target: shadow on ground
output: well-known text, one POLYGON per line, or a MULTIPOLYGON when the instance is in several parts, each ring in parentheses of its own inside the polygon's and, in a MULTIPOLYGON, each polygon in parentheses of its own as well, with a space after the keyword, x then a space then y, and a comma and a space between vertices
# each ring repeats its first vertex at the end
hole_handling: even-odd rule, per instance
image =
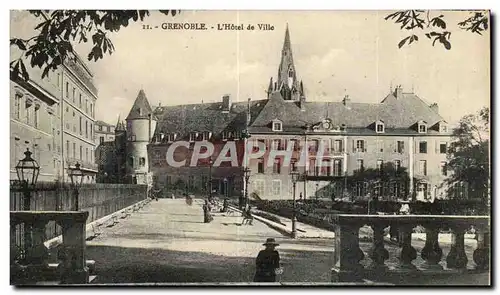
MULTIPOLYGON (((140 283, 163 282, 252 282, 255 270, 253 257, 232 257, 196 252, 187 252, 159 249, 128 248, 122 247, 96 245, 87 247, 87 257, 96 261, 96 269, 97 279, 94 283, 140 283)), ((280 250, 285 271, 280 280, 286 282, 330 282, 330 268, 332 264, 333 252, 321 251, 297 251, 296 250, 280 250), (312 265, 310 261, 323 261, 322 265, 312 265)))

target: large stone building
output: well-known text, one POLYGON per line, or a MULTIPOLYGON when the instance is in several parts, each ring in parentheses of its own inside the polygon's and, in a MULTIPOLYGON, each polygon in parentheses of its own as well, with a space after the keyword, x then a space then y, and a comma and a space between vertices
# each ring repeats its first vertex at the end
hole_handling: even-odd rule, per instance
POLYGON ((81 59, 77 56, 73 58, 68 58, 60 68, 50 72, 48 77, 41 79, 41 69, 26 67, 31 77, 27 82, 21 77, 15 77, 11 71, 10 80, 11 119, 10 158, 10 175, 11 181, 17 179, 15 168, 18 161, 23 158, 27 147, 33 153, 32 157, 37 160, 40 166, 39 181, 54 181, 69 182, 68 169, 74 168, 77 161, 88 176, 84 181, 89 182, 95 181, 96 166, 93 162, 93 155, 95 146, 93 128, 95 114, 94 110, 98 93, 93 81, 93 75, 81 59))
POLYGON ((245 188, 242 167, 250 167, 251 173, 247 191, 266 199, 292 199, 291 169, 308 176, 297 184, 297 197, 301 192, 305 198, 339 196, 348 191, 353 198, 367 196, 367 185, 362 181, 345 185, 348 177, 363 169, 372 168, 382 169, 388 162, 397 168, 405 167, 409 175, 410 183, 403 185, 397 183, 379 188, 376 194, 400 198, 409 196, 420 200, 445 197, 445 187, 441 187, 447 173, 444 167, 447 147, 452 137, 447 122, 439 115, 437 104, 427 104, 414 93, 405 92, 399 85, 378 103, 354 102, 347 96, 335 101, 315 101, 307 96, 294 64, 289 31, 287 27, 276 80, 270 79, 266 98, 233 103, 229 95, 223 95, 221 102, 158 107, 152 111, 142 89, 127 119, 127 172, 129 176, 151 173, 154 184, 167 190, 180 189, 196 192, 207 192, 210 186, 216 192, 239 196, 245 188), (263 157, 243 161, 244 144, 248 140, 254 144, 260 142, 267 147, 263 157), (195 147, 206 142, 212 143, 214 148, 212 165, 208 159, 191 159, 195 147), (228 143, 233 144, 238 154, 237 166, 224 161, 218 168, 214 162, 221 152, 225 155, 228 143), (187 160, 181 167, 172 167, 166 160, 168 149, 182 141, 190 143, 186 146, 176 146, 173 156, 176 161, 187 160), (283 162, 283 153, 291 153, 291 166, 283 162), (271 146, 279 152, 269 157, 271 146), (298 168, 299 159, 305 162, 305 167, 298 168), (250 138, 245 140, 243 134, 250 134, 250 138), (305 148, 305 160, 300 157, 305 148), (286 149, 294 142, 294 148, 286 149))

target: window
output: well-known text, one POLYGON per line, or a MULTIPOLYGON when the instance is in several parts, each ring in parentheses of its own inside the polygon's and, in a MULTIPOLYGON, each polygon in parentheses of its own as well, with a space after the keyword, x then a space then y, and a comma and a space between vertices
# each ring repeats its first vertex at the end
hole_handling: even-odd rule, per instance
POLYGON ((343 140, 334 140, 333 147, 334 152, 343 152, 343 140))
POLYGON ((223 131, 221 135, 222 135, 222 139, 223 141, 227 141, 228 136, 227 132, 223 131))
POLYGON ((80 144, 80 160, 83 160, 83 148, 80 144))
POLYGON ((441 175, 443 176, 447 176, 447 171, 446 162, 444 161, 443 160, 440 164, 441 175))
POLYGON ((205 141, 209 140, 210 136, 210 132, 203 132, 202 137, 203 135, 202 139, 205 141))
POLYGON ((340 159, 335 159, 334 162, 333 176, 341 176, 342 174, 342 160, 340 159))
POLYGON ((21 101, 22 95, 18 93, 17 92, 14 96, 15 99, 14 104, 14 116, 16 119, 20 119, 21 105, 21 101))
POLYGON ((258 173, 264 173, 264 159, 259 159, 258 162, 259 160, 258 165, 258 173))
POLYGON ((291 171, 298 171, 297 163, 297 159, 291 159, 291 171))
POLYGON ((69 82, 66 82, 66 89, 65 94, 66 92, 66 98, 69 98, 69 82))
POLYGON ((404 141, 397 141, 397 145, 396 150, 397 153, 404 153, 404 141))
POLYGON ((394 163, 394 169, 396 173, 400 170, 401 166, 401 161, 399 160, 395 160, 394 163))
POLYGON ((94 104, 90 103, 90 114, 93 118, 93 105, 94 104))
POLYGON ((57 87, 60 87, 60 73, 58 73, 57 76, 57 83, 56 81, 57 87))
POLYGON ((256 192, 258 196, 263 197, 265 193, 265 184, 263 180, 254 180, 253 183, 255 186, 255 194, 256 192))
POLYGON ((79 97, 79 107, 81 110, 82 106, 82 95, 80 92, 79 97))
POLYGON ((426 133, 427 129, 427 128, 426 124, 422 123, 419 123, 418 128, 419 133, 426 133))
POLYGON ((365 148, 365 141, 363 140, 356 140, 356 143, 354 149, 355 152, 362 152, 366 151, 365 148))
POLYGON ((293 71, 291 68, 289 71, 289 78, 293 78, 293 71))
POLYGON ((308 144, 310 144, 309 149, 310 152, 317 152, 319 148, 319 140, 315 139, 316 140, 310 140, 312 141, 308 144))
POLYGON ((85 99, 85 112, 88 113, 88 99, 85 99))
POLYGON ((272 126, 272 130, 275 131, 282 131, 282 123, 280 122, 273 122, 272 126))
POLYGON ((144 157, 141 157, 139 160, 139 165, 142 167, 144 167, 146 162, 144 157))
POLYGON ((105 140, 104 136, 100 136, 100 144, 104 143, 104 138, 105 140))
POLYGON ((72 97, 73 103, 75 103, 76 95, 76 90, 73 86, 72 91, 72 97))
POLYGON ((39 110, 40 106, 39 105, 35 105, 34 112, 33 124, 35 128, 38 128, 39 114, 39 110))
POLYGON ((289 142, 289 144, 293 146, 293 151, 298 151, 300 147, 299 146, 300 144, 298 140, 294 139, 290 139, 289 142))
POLYGON ((365 196, 366 194, 368 184, 364 182, 356 182, 355 187, 355 196, 360 197, 365 196))
POLYGON ((173 134, 169 134, 168 137, 168 142, 173 142, 175 139, 175 133, 173 134))
POLYGON ((383 168, 383 160, 379 160, 381 159, 377 160, 376 165, 376 167, 379 172, 382 172, 383 168))
POLYGON ((358 171, 363 171, 364 169, 364 163, 363 159, 357 159, 357 166, 356 166, 358 171))
POLYGON ((76 158, 76 143, 73 143, 73 158, 76 158))
POLYGON ((196 138, 196 133, 192 132, 191 132, 189 137, 189 141, 192 142, 194 142, 196 138))
POLYGON ((278 174, 282 173, 281 172, 281 166, 280 159, 274 159, 273 168, 273 173, 278 174))
POLYGON ((439 153, 442 154, 446 154, 447 152, 447 143, 440 143, 439 146, 439 153))
POLYGON ((66 141, 66 147, 67 153, 65 154, 69 155, 70 151, 70 142, 68 141, 66 141))
POLYGON ((111 128, 110 130, 110 126, 107 126, 107 132, 110 132, 111 128))
POLYGON ((445 133, 449 132, 448 131, 447 125, 442 123, 440 125, 440 132, 445 133))
POLYGON ((384 124, 380 122, 376 124, 376 132, 379 133, 383 133, 384 131, 384 124))
POLYGON ((82 118, 80 115, 79 120, 79 132, 81 136, 82 134, 82 128, 83 130, 82 125, 83 125, 82 122, 82 118))
POLYGON ((427 175, 427 165, 426 160, 420 160, 419 163, 419 174, 424 175, 424 176, 427 175))
POLYGON ((86 148, 86 157, 85 158, 88 163, 88 148, 86 148))
POLYGON ((321 171, 321 175, 326 176, 331 176, 332 171, 331 160, 329 159, 324 159, 322 162, 322 166, 320 167, 321 171))
POLYGON ((281 180, 274 180, 272 181, 272 185, 273 195, 276 196, 280 196, 281 194, 281 180))
POLYGON ((99 125, 98 128, 99 131, 102 131, 102 127, 104 126, 99 125))
POLYGON ((128 165, 133 168, 134 168, 134 158, 133 157, 129 157, 128 161, 128 165))
POLYGON ((427 153, 427 143, 426 141, 423 141, 419 142, 419 153, 427 153))
POLYGON ((88 138, 88 123, 86 120, 85 125, 85 137, 88 138))

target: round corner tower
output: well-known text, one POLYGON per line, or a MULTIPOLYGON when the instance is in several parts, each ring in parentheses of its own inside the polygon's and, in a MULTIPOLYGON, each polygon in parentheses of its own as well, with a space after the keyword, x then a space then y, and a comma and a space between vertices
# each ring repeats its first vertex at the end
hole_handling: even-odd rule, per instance
POLYGON ((130 183, 145 184, 150 184, 149 165, 147 146, 151 141, 156 125, 157 121, 154 115, 151 107, 143 90, 141 88, 126 120, 127 124, 126 131, 127 136, 126 153, 126 176, 130 183))

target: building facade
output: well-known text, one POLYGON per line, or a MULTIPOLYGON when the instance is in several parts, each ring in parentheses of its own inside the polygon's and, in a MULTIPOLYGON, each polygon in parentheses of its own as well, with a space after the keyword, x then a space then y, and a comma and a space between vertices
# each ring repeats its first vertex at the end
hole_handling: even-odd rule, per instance
POLYGON ((31 77, 27 82, 21 77, 16 77, 11 73, 10 81, 11 121, 11 145, 10 176, 12 180, 17 179, 15 168, 18 161, 24 157, 24 152, 28 147, 33 154, 32 156, 40 165, 39 181, 52 181, 69 182, 68 169, 74 168, 77 161, 88 176, 84 181, 91 182, 95 181, 96 166, 93 162, 93 154, 95 149, 93 128, 94 122, 94 109, 98 94, 93 82, 93 75, 78 56, 68 60, 58 69, 49 73, 46 78, 41 79, 41 70, 29 67, 27 69, 31 77))
POLYGON ((414 93, 404 92, 401 85, 392 90, 378 103, 366 103, 354 102, 347 96, 336 100, 319 102, 307 97, 304 85, 299 79, 293 59, 290 35, 287 27, 276 79, 270 78, 266 99, 232 102, 230 95, 224 95, 220 102, 158 107, 152 110, 142 89, 127 119, 126 174, 131 178, 150 172, 154 185, 167 190, 184 190, 190 192, 225 194, 236 196, 243 194, 247 187, 249 195, 256 195, 263 199, 289 199, 293 197, 291 171, 296 170, 302 176, 296 187, 296 197, 300 194, 306 198, 320 198, 343 197, 347 194, 354 198, 366 197, 370 192, 385 197, 425 200, 445 197, 447 188, 442 185, 449 172, 445 171, 446 151, 451 139, 451 133, 448 125, 439 114, 437 104, 428 104, 414 93), (347 180, 364 169, 378 169, 382 171, 387 165, 408 171, 409 184, 383 183, 374 190, 369 190, 366 182, 347 180), (252 145, 262 144, 266 146, 265 155, 244 160, 244 148, 248 141, 252 145), (226 162, 216 163, 219 154, 227 155, 229 145, 239 154, 235 163, 226 162), (200 148, 207 150, 207 142, 214 148, 211 159, 193 159, 192 154, 200 148), (165 158, 170 150, 176 162, 186 160, 182 165, 170 165, 165 158), (245 186, 244 166, 251 170, 248 186, 245 186), (285 153, 289 155, 290 163, 285 163, 285 153))

